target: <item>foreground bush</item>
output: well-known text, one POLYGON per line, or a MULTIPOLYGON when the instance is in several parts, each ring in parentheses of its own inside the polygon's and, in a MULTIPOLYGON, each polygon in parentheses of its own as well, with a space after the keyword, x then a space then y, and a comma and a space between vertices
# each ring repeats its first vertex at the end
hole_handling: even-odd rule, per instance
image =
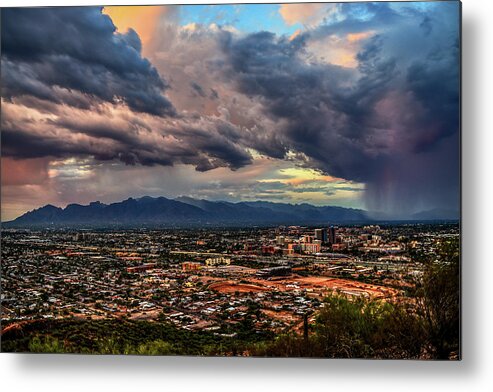
POLYGON ((435 257, 423 259, 424 267, 423 275, 415 283, 415 290, 410 293, 411 297, 402 302, 392 303, 380 300, 372 300, 361 298, 354 299, 341 295, 335 295, 325 299, 323 308, 319 313, 308 338, 292 333, 279 336, 272 342, 257 344, 250 349, 252 355, 260 356, 301 357, 358 358, 419 359, 454 359, 460 357, 460 282, 459 241, 449 240, 442 243, 435 257))

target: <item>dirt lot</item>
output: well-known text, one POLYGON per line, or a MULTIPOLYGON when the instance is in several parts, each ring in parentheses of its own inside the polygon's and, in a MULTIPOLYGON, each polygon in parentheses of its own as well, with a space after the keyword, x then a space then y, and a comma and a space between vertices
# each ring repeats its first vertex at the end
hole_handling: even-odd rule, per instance
POLYGON ((351 280, 335 278, 319 277, 297 277, 295 278, 291 278, 284 281, 285 286, 288 285, 299 286, 300 289, 311 289, 315 291, 327 289, 327 290, 340 291, 349 295, 366 295, 375 298, 392 297, 398 294, 397 290, 383 286, 373 285, 351 280))
POLYGON ((243 293, 255 292, 255 293, 259 292, 268 291, 269 289, 268 287, 251 284, 240 283, 233 281, 221 281, 223 282, 214 283, 209 286, 210 289, 224 293, 233 293, 237 291, 243 293))
POLYGON ((273 280, 268 280, 256 278, 252 278, 246 279, 248 283, 241 283, 231 280, 212 283, 209 287, 214 290, 226 293, 233 293, 236 291, 244 293, 249 292, 255 292, 270 291, 276 289, 280 291, 285 291, 306 290, 315 294, 321 295, 325 295, 332 291, 338 291, 345 294, 358 296, 361 295, 373 298, 386 298, 393 297, 399 294, 398 290, 391 288, 344 279, 316 276, 306 277, 302 277, 294 275, 283 279, 273 280))

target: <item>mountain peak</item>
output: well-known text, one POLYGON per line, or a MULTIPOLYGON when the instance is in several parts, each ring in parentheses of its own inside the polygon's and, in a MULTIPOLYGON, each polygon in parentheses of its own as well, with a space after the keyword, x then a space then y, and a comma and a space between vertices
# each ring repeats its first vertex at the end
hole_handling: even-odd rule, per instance
POLYGON ((59 207, 57 207, 51 204, 48 204, 35 210, 33 211, 50 210, 61 210, 61 208, 59 207))

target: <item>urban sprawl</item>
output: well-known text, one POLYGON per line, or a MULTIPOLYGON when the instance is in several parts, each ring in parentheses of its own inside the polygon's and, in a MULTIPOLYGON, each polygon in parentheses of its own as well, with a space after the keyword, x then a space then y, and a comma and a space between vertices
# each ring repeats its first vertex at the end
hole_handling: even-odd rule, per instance
POLYGON ((254 320, 252 327, 257 331, 285 332, 302 330, 304 321, 313 320, 325 297, 333 293, 340 293, 350 297, 376 298, 391 301, 404 297, 406 291, 422 273, 423 265, 417 261, 418 255, 432 255, 443 240, 459 236, 458 224, 409 224, 405 225, 334 226, 318 227, 283 226, 272 228, 171 230, 92 231, 88 230, 3 230, 2 235, 2 320, 3 324, 39 319, 58 319, 74 317, 90 320, 117 318, 169 322, 182 329, 211 331, 226 336, 235 337, 234 326, 248 316, 254 320))

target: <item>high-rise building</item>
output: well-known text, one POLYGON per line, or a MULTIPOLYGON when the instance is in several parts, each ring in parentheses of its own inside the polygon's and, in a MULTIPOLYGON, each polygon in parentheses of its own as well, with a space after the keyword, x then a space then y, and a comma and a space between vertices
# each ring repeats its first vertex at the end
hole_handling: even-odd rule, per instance
POLYGON ((330 244, 335 244, 336 242, 336 231, 335 227, 331 226, 328 231, 328 240, 330 244))
POLYGON ((327 241, 327 230, 324 228, 320 229, 315 229, 315 233, 314 233, 316 241, 317 240, 319 240, 323 242, 321 243, 326 243, 327 241))

